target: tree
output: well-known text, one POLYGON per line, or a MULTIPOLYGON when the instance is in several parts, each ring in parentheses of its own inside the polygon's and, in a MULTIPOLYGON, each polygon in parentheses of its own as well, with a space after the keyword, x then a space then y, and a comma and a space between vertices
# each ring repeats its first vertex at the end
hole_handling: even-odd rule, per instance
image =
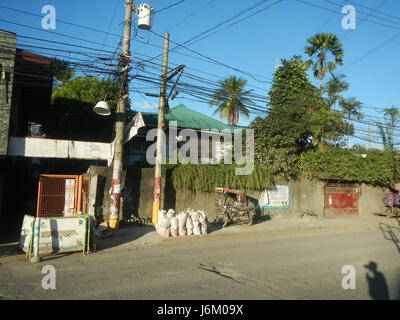
POLYGON ((246 105, 252 104, 251 98, 249 99, 248 95, 252 90, 246 91, 243 89, 247 82, 245 79, 238 77, 234 76, 230 76, 224 80, 219 80, 220 87, 213 94, 212 98, 208 103, 210 107, 216 105, 218 106, 212 115, 219 113, 222 121, 228 120, 228 125, 236 125, 239 120, 239 116, 242 115, 246 120, 248 117, 248 110, 246 105))
POLYGON ((69 62, 61 60, 55 60, 54 69, 54 75, 56 84, 55 87, 62 87, 66 81, 70 81, 73 77, 75 72, 75 70, 71 67, 69 62))
POLYGON ((112 140, 113 128, 115 117, 114 113, 107 117, 98 115, 92 110, 96 103, 106 98, 111 110, 115 110, 118 98, 119 88, 118 83, 107 80, 102 80, 92 77, 79 77, 64 82, 62 86, 53 89, 52 102, 48 112, 48 117, 44 124, 44 130, 48 138, 49 137, 75 140, 98 141, 110 142, 112 140))
POLYGON ((305 48, 305 52, 311 58, 315 57, 314 61, 311 59, 307 61, 307 67, 312 65, 312 69, 314 73, 314 77, 318 78, 320 81, 320 88, 322 88, 322 80, 328 71, 332 71, 336 68, 336 64, 341 66, 343 63, 342 56, 343 58, 343 51, 342 46, 339 40, 336 35, 329 33, 320 33, 306 40, 310 45, 305 48), (329 54, 331 54, 335 62, 329 60, 329 54))
POLYGON ((339 102, 339 106, 342 110, 342 112, 343 116, 347 116, 348 119, 357 119, 359 120, 364 117, 361 111, 362 106, 362 102, 358 101, 356 97, 354 97, 344 98, 340 97, 339 102))
POLYGON ((306 70, 307 64, 298 56, 294 56, 291 60, 282 59, 282 65, 274 74, 274 80, 269 94, 270 104, 270 114, 276 113, 283 117, 289 118, 293 126, 297 128, 300 140, 304 146, 311 138, 311 145, 320 148, 324 148, 325 142, 339 140, 341 136, 350 130, 349 124, 345 123, 340 112, 332 110, 330 110, 330 106, 321 95, 320 90, 313 86, 307 76, 306 70))
POLYGON ((344 146, 349 145, 349 136, 354 134, 354 128, 352 124, 348 121, 355 119, 359 120, 363 118, 363 115, 361 111, 362 105, 363 104, 354 97, 344 98, 339 96, 339 106, 342 110, 341 112, 342 116, 347 118, 348 127, 347 127, 343 141, 344 146))
POLYGON ((344 82, 345 75, 341 74, 336 74, 331 73, 332 78, 328 81, 325 84, 322 89, 322 93, 326 94, 327 95, 326 100, 330 107, 330 108, 334 107, 337 101, 341 99, 341 95, 340 97, 339 93, 346 91, 349 89, 349 85, 345 80, 344 82))
POLYGON ((393 106, 390 108, 386 108, 383 110, 385 119, 387 123, 383 124, 381 122, 377 122, 377 124, 384 148, 386 150, 391 152, 395 152, 394 133, 395 125, 400 119, 400 112, 397 106, 393 106))
POLYGON ((264 164, 271 174, 280 174, 286 176, 292 177, 296 175, 296 165, 300 153, 306 149, 312 134, 309 128, 311 116, 310 111, 310 106, 314 99, 318 99, 317 90, 310 82, 307 77, 306 70, 304 63, 299 56, 294 56, 291 60, 282 59, 280 67, 275 71, 272 85, 268 94, 269 101, 268 106, 268 115, 264 118, 258 117, 249 125, 254 131, 255 158, 257 162, 264 164))

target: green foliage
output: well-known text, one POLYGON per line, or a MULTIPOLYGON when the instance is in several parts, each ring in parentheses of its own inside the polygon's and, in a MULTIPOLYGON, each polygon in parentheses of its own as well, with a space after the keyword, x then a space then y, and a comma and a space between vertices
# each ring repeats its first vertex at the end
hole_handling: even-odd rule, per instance
POLYGON ((309 106, 314 100, 318 99, 317 94, 317 90, 310 82, 307 77, 304 63, 299 56, 294 56, 291 60, 282 59, 281 66, 275 71, 272 85, 268 95, 270 102, 268 116, 264 119, 260 117, 256 118, 249 126, 254 129, 255 145, 255 157, 257 162, 264 164, 270 174, 291 177, 296 175, 296 164, 300 153, 305 150, 312 133, 309 128, 311 117, 309 113, 309 106))
POLYGON ((305 143, 298 137, 298 128, 288 119, 279 119, 273 116, 265 118, 257 117, 251 124, 251 128, 254 129, 254 153, 256 161, 263 164, 268 172, 272 175, 282 175, 288 177, 295 177, 297 174, 297 164, 302 147, 305 143))
POLYGON ((75 71, 70 65, 70 63, 66 61, 56 59, 54 65, 54 74, 56 87, 62 87, 66 81, 68 81, 72 79, 74 75, 75 71))
POLYGON ((302 154, 300 158, 300 168, 303 175, 309 178, 324 179, 331 179, 341 181, 351 181, 375 185, 386 186, 399 181, 400 164, 398 160, 394 158, 393 153, 384 151, 372 150, 367 153, 365 158, 360 154, 351 150, 330 146, 323 152, 316 150, 311 150, 302 154))
MULTIPOLYGON (((302 176, 312 179, 343 181, 371 184, 377 186, 388 186, 400 180, 400 161, 394 158, 394 153, 372 149, 364 154, 351 150, 333 146, 327 146, 324 151, 316 150, 308 150, 302 153, 293 164, 293 172, 292 179, 302 176)), ((196 192, 214 192, 216 187, 222 187, 248 191, 260 191, 272 187, 278 174, 271 174, 275 171, 281 173, 280 169, 274 168, 274 163, 267 165, 255 163, 253 173, 248 176, 237 176, 235 170, 238 166, 234 164, 230 165, 223 164, 217 165, 188 164, 166 165, 167 169, 171 171, 172 182, 175 189, 196 192)), ((365 149, 358 147, 358 151, 366 151, 365 149)))
POLYGON ((294 177, 298 175, 298 168, 297 164, 301 153, 312 147, 319 147, 325 141, 338 141, 344 133, 351 132, 352 128, 342 119, 342 114, 337 111, 330 110, 329 105, 325 102, 317 88, 312 85, 307 76, 305 63, 296 55, 291 60, 281 59, 282 66, 276 70, 271 88, 268 94, 270 102, 268 116, 263 119, 259 117, 254 120, 250 126, 254 130, 255 138, 255 155, 256 161, 264 164, 272 175, 282 175, 286 177, 294 177))
POLYGON ((377 122, 377 124, 382 141, 384 149, 388 151, 392 152, 396 151, 394 139, 395 135, 394 132, 396 125, 399 121, 400 117, 400 110, 395 106, 390 107, 392 108, 387 108, 383 110, 385 119, 385 123, 377 122))
POLYGON ((106 117, 98 115, 92 110, 96 103, 106 98, 111 110, 115 110, 116 106, 119 88, 118 84, 107 80, 102 80, 91 77, 78 77, 71 80, 67 81, 60 87, 53 89, 52 99, 52 103, 48 111, 49 116, 49 120, 44 123, 44 130, 48 137, 52 138, 93 141, 105 141, 110 142, 113 134, 113 127, 115 120, 115 114, 106 117))
MULTIPOLYGON (((338 97, 334 96, 334 90, 338 90, 338 87, 346 87, 341 83, 333 83, 324 90, 330 95, 330 99, 324 99, 320 90, 313 86, 307 76, 306 71, 307 64, 298 56, 294 56, 291 60, 282 59, 282 66, 278 68, 274 75, 273 83, 268 94, 270 101, 269 105, 270 109, 265 122, 264 129, 270 132, 263 134, 264 138, 258 140, 259 150, 268 146, 268 150, 264 153, 270 153, 282 143, 273 138, 277 137, 284 140, 283 146, 287 149, 287 153, 289 158, 293 157, 293 153, 298 154, 306 149, 310 142, 313 147, 323 148, 327 142, 334 142, 340 140, 343 135, 352 133, 353 129, 352 125, 343 119, 343 113, 331 109, 333 99, 338 97), (266 136, 271 142, 265 143, 266 136), (278 142, 277 146, 274 145, 278 142)), ((292 166, 293 161, 289 161, 288 165, 292 166)), ((258 121, 256 127, 260 127, 260 121, 258 121)), ((258 158, 263 162, 263 157, 258 158)))
POLYGON ((305 49, 305 53, 309 55, 311 58, 315 58, 314 62, 310 59, 307 63, 307 67, 312 66, 314 76, 320 80, 320 88, 322 88, 322 80, 328 71, 331 72, 336 68, 336 64, 341 66, 343 63, 343 51, 342 46, 337 36, 331 33, 319 33, 314 36, 307 39, 308 45, 305 49), (329 54, 331 55, 334 61, 329 61, 329 54))
POLYGON ((239 120, 239 115, 242 115, 246 120, 248 117, 248 110, 246 106, 252 103, 248 96, 251 91, 245 91, 244 88, 247 82, 244 78, 236 78, 236 76, 231 76, 226 79, 219 81, 220 86, 213 94, 212 98, 209 102, 209 106, 218 105, 213 115, 219 113, 222 121, 227 119, 229 125, 236 125, 239 120))
POLYGON ((167 165, 167 169, 172 171, 172 179, 174 188, 178 190, 184 190, 196 192, 214 192, 216 187, 220 187, 244 190, 262 190, 273 186, 272 176, 268 172, 264 166, 255 164, 253 172, 247 176, 237 176, 235 170, 239 166, 234 164, 230 165, 225 164, 215 165, 193 164, 167 165))
POLYGON ((118 84, 109 80, 103 80, 93 77, 78 77, 68 81, 61 87, 53 90, 52 99, 52 103, 54 106, 58 99, 68 99, 83 103, 94 105, 99 101, 106 99, 112 110, 115 110, 118 96, 118 84))

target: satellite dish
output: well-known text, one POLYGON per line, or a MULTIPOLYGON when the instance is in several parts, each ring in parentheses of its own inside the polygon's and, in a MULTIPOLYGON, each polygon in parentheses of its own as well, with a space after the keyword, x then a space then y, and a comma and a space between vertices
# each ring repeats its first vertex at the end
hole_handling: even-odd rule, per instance
POLYGON ((99 101, 93 109, 93 111, 99 115, 106 116, 110 115, 111 113, 108 103, 104 101, 99 101))

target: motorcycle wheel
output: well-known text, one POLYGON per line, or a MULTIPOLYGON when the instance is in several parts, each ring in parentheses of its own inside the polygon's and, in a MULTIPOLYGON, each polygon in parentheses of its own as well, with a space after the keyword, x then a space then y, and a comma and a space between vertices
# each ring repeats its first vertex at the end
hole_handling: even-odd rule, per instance
POLYGON ((215 219, 215 223, 219 226, 223 226, 224 222, 224 221, 223 217, 218 217, 215 219))
POLYGON ((252 212, 248 213, 248 217, 249 219, 247 224, 248 226, 252 226, 254 221, 254 214, 255 213, 252 212))
POLYGON ((222 229, 223 228, 224 228, 228 225, 229 221, 228 217, 224 216, 223 219, 222 229))

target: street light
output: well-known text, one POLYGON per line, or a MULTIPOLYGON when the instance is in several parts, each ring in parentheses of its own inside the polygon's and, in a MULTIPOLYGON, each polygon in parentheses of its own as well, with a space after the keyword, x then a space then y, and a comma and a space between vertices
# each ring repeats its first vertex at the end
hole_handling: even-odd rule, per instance
POLYGON ((107 116, 111 114, 110 108, 107 102, 105 101, 99 101, 93 108, 93 110, 96 114, 104 116, 107 116))

